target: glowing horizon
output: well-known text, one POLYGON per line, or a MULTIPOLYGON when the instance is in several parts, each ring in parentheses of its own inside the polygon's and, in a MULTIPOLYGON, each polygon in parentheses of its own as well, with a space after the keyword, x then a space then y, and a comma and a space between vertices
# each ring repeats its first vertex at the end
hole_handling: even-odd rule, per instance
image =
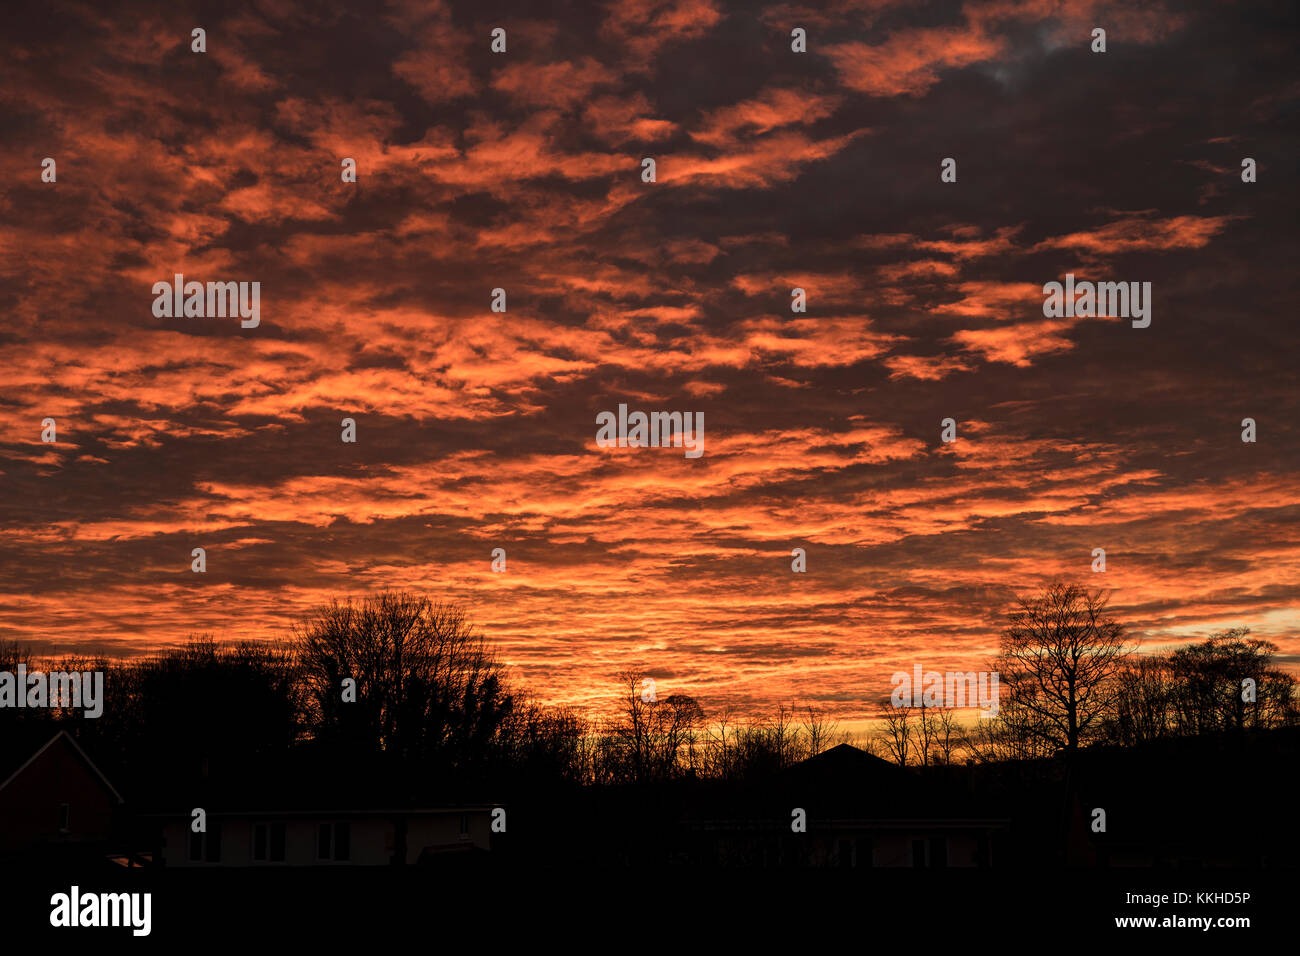
POLYGON ((822 706, 847 725, 861 725, 897 670, 975 670, 990 660, 1013 599, 1057 576, 1112 592, 1111 612, 1148 651, 1242 625, 1279 646, 1282 666, 1300 665, 1300 616, 1293 263, 1289 62, 1260 22, 1126 5, 965 3, 939 14, 888 1, 740 11, 709 0, 636 0, 577 8, 572 19, 498 22, 439 3, 393 2, 370 17, 289 2, 207 20, 208 51, 190 51, 191 15, 169 9, 114 19, 74 4, 57 40, 19 17, 0 66, 7 125, 0 273, 8 315, 0 406, 4 495, 0 636, 48 653, 143 654, 207 632, 220 640, 285 640, 291 621, 328 600, 408 588, 463 605, 525 690, 546 702, 605 709, 620 670, 637 667, 715 711, 764 714, 780 703, 822 706), (1065 278, 1152 283, 1150 327, 1117 316, 1044 315, 1044 285, 1065 278), (620 408, 702 414, 704 451, 599 446, 598 416, 620 408), (152 287, 179 274, 194 282, 260 282, 260 320, 156 315, 152 287), (1247 73, 1186 69, 1207 30, 1259 55, 1247 73), (1090 53, 1089 30, 1108 26, 1111 50, 1090 53), (488 49, 492 26, 510 31, 506 54, 488 49), (808 53, 790 51, 792 25, 808 29, 808 53), (1259 182, 1242 182, 1242 157, 1258 158, 1259 182), (57 160, 57 181, 41 182, 41 158, 57 160), (943 158, 957 159, 957 182, 940 181, 943 158), (792 289, 806 290, 807 312, 791 312, 792 289), (792 549, 806 549, 807 572, 791 571, 792 549), (656 158, 656 182, 642 182, 642 158, 656 158), (1258 422, 1258 441, 1242 442, 1242 419, 1258 422), (190 571, 194 547, 206 549, 206 572, 190 571), (356 159, 357 182, 341 180, 343 158, 356 159), (341 441, 342 419, 356 421, 356 443, 341 441))

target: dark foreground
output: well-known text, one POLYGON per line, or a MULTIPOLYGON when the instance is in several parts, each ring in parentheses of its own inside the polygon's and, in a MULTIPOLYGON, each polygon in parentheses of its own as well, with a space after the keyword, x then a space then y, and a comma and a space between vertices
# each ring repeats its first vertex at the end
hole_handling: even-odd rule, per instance
POLYGON ((565 867, 505 868, 487 861, 451 869, 422 868, 190 871, 103 869, 82 873, 33 871, 0 875, 0 911, 8 943, 44 938, 99 946, 260 942, 328 942, 332 950, 354 938, 374 946, 494 949, 508 945, 654 948, 684 944, 758 942, 766 949, 788 935, 801 939, 800 951, 814 952, 845 946, 866 950, 884 941, 949 947, 1020 940, 1027 947, 1130 937, 1141 946, 1176 944, 1236 947, 1294 932, 1297 870, 1046 870, 1035 872, 956 871, 736 870, 632 868, 575 870, 565 867), (51 895, 68 892, 74 882, 84 892, 151 892, 150 937, 134 938, 129 927, 51 928, 51 895), (1250 926, 1160 926, 1166 920, 1243 918, 1250 926), (1155 917, 1155 927, 1116 926, 1123 917, 1155 917), (1131 894, 1169 898, 1161 905, 1131 902, 1131 894), (1229 894, 1197 902, 1197 893, 1229 894))

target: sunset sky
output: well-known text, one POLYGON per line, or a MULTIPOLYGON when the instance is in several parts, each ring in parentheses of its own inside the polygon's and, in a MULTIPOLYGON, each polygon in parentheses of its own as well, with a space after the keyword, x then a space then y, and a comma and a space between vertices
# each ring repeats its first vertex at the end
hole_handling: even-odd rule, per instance
POLYGON ((37 650, 137 655, 207 632, 220 639, 284 640, 293 619, 325 600, 400 586, 464 604, 525 688, 546 702, 604 706, 621 668, 644 667, 664 693, 694 693, 708 711, 819 703, 851 722, 887 693, 894 670, 976 670, 990 658, 1012 597, 1058 575, 1112 591, 1113 612, 1149 650, 1241 624, 1300 662, 1296 223, 1296 11, 1293 3, 841 2, 761 5, 693 0, 556 3, 63 3, 20 3, 0 38, 0 526, 0 638, 32 641, 37 650), (156 318, 151 287, 179 272, 188 280, 261 282, 261 325, 245 330, 237 318, 156 318), (704 413, 704 451, 596 447, 596 415, 619 407, 704 413), (1045 318, 1042 285, 1077 278, 1153 284, 1150 328, 1119 318, 1045 318), (190 571, 192 548, 207 549, 207 573, 190 571), (957 183, 939 181, 944 157, 957 159, 957 183), (807 290, 807 313, 791 313, 792 288, 807 290), (358 182, 341 182, 342 158, 356 158, 358 182), (492 28, 507 30, 507 52, 490 52, 492 28), (356 444, 340 441, 342 418, 357 420, 356 444), (807 30, 807 53, 791 51, 792 28, 807 30), (807 549, 807 573, 791 572, 794 547, 807 549), (1258 182, 1242 183, 1244 157, 1258 161, 1258 182), (1106 29, 1107 52, 1090 52, 1093 28, 1106 29), (507 290, 507 313, 489 311, 496 287, 507 290), (43 418, 56 419, 57 443, 41 442, 43 418), (1258 442, 1241 441, 1244 417, 1258 422, 1258 442), (41 182, 43 158, 56 159, 57 182, 41 182), (657 182, 642 182, 642 158, 656 159, 657 182), (191 52, 193 28, 206 29, 206 53, 191 52), (946 417, 957 420, 957 441, 939 440, 946 417))

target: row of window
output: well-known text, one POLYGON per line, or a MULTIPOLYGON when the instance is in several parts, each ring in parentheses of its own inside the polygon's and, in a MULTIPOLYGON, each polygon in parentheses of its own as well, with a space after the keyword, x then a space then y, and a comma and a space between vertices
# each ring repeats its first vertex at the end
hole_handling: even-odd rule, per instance
MULTIPOLYGON (((251 859, 255 862, 285 862, 285 822, 259 822, 253 824, 251 835, 251 859)), ((345 821, 320 823, 317 828, 316 857, 318 861, 345 862, 350 860, 350 824, 345 821)), ((206 832, 190 833, 188 859, 193 862, 220 862, 222 850, 222 829, 219 821, 209 824, 206 832)))
MULTIPOLYGON (((911 862, 913 867, 920 868, 932 867, 943 868, 948 866, 948 841, 942 837, 931 837, 927 839, 918 838, 911 841, 911 862)), ((873 842, 870 837, 860 837, 855 840, 841 839, 838 844, 838 862, 841 867, 874 867, 873 842)))

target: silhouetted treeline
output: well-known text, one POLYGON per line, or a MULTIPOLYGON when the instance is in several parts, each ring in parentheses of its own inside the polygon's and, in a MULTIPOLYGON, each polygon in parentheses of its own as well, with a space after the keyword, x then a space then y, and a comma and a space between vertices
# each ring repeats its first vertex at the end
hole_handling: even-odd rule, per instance
MULTIPOLYGON (((333 602, 300 621, 287 645, 219 644, 206 637, 147 658, 126 662, 84 657, 38 662, 18 644, 0 645, 0 669, 106 671, 103 716, 88 720, 79 711, 35 708, 0 711, 0 721, 70 726, 110 776, 140 787, 244 774, 282 765, 288 756, 399 782, 409 794, 432 793, 452 779, 499 788, 631 784, 688 779, 740 781, 771 776, 851 738, 817 709, 778 706, 772 718, 738 720, 728 712, 709 715, 697 700, 681 693, 659 697, 647 676, 632 669, 618 675, 618 713, 592 720, 576 709, 543 706, 520 691, 461 609, 407 593, 386 592, 358 602, 333 602)), ((1294 678, 1272 664, 1277 647, 1236 629, 1164 655, 1138 655, 1125 645, 1122 628, 1106 616, 1104 600, 1075 586, 1056 584, 1022 601, 1011 617, 997 661, 1004 687, 997 717, 960 722, 953 707, 882 707, 877 734, 855 744, 901 765, 929 766, 1043 757, 1097 743, 1129 746, 1162 738, 1298 725, 1294 678)))
POLYGON ((1157 739, 1298 725, 1300 717, 1296 704, 1296 678, 1272 665, 1279 647, 1268 641, 1248 638, 1248 629, 1236 628, 1213 635, 1201 644, 1180 648, 1168 654, 1131 657, 1117 676, 1116 703, 1103 728, 1102 737, 1111 742, 1128 745, 1157 739))
POLYGON ((1074 584, 1055 581, 1036 594, 1020 596, 1001 637, 998 655, 987 665, 1001 680, 995 715, 959 721, 953 708, 945 705, 896 707, 888 700, 879 705, 878 752, 901 765, 940 766, 970 760, 982 763, 1067 756, 1093 744, 1129 746, 1157 739, 1300 726, 1295 678, 1274 665, 1276 644, 1247 637, 1247 628, 1233 629, 1163 654, 1143 654, 1129 642, 1123 626, 1108 614, 1106 596, 1074 584))
POLYGON ((705 777, 722 780, 744 779, 778 772, 847 739, 818 708, 806 707, 798 713, 781 704, 772 718, 738 720, 725 711, 710 720, 699 702, 689 695, 675 694, 660 698, 645 688, 649 680, 644 673, 630 669, 617 675, 621 691, 618 715, 588 724, 590 746, 582 756, 586 766, 574 767, 578 780, 610 784, 670 780, 685 777, 705 777))

